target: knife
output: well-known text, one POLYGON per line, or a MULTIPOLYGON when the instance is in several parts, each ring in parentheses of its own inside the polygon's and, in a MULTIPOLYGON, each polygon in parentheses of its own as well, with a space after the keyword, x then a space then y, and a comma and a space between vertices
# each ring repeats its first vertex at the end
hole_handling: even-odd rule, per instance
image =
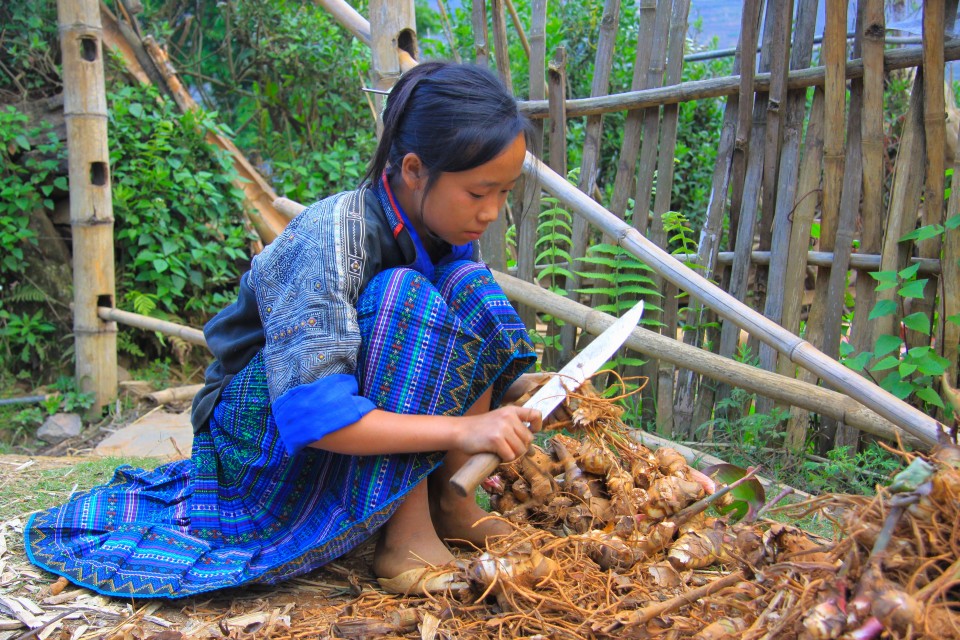
MULTIPOLYGON (((643 301, 642 300, 604 331, 582 351, 571 360, 528 400, 523 407, 538 409, 544 418, 565 399, 568 391, 574 391, 616 352, 638 324, 643 311, 643 301)), ((478 485, 498 467, 502 461, 496 454, 487 452, 472 455, 453 475, 450 480, 451 487, 463 498, 474 491, 478 485)))

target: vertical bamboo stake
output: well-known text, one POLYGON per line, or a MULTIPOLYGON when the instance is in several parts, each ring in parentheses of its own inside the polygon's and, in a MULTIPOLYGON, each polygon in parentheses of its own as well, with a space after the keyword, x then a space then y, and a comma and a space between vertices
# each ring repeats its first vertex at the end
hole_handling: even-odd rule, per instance
MULTIPOLYGON (((864 73, 862 81, 861 137, 863 176, 861 215, 860 251, 866 254, 879 254, 882 246, 883 226, 883 204, 885 144, 883 126, 883 94, 884 80, 883 57, 885 29, 884 0, 861 0, 862 12, 862 28, 860 33, 864 73)), ((858 351, 872 350, 875 342, 874 324, 867 320, 876 300, 876 283, 868 274, 868 270, 858 270, 856 277, 856 302, 852 330, 853 343, 858 351)))
MULTIPOLYGON (((549 147, 549 165, 552 170, 565 179, 567 172, 566 119, 566 49, 561 46, 556 49, 553 60, 549 61, 547 75, 550 124, 548 133, 549 147)), ((563 352, 562 345, 560 350, 545 350, 544 355, 544 360, 552 365, 557 365, 568 360, 570 356, 568 352, 563 352)), ((566 289, 570 289, 570 277, 562 284, 566 289)), ((556 335, 556 329, 555 324, 551 329, 551 334, 556 335)))
MULTIPOLYGON (((735 256, 727 289, 738 300, 746 300, 751 261, 751 256, 757 219, 758 200, 760 191, 763 165, 766 106, 759 91, 755 98, 750 139, 742 185, 734 184, 734 194, 731 207, 730 236, 733 241, 735 256), (743 197, 738 199, 738 188, 743 197)), ((770 70, 771 45, 774 31, 776 3, 767 4, 759 67, 762 72, 770 70)), ((723 323, 720 336, 719 354, 731 357, 736 353, 740 330, 731 323, 723 323)), ((721 386, 717 395, 722 398, 729 392, 721 386)))
MULTIPOLYGON (((664 105, 660 139, 653 214, 649 234, 650 239, 666 249, 667 239, 662 217, 670 210, 673 180, 674 159, 676 144, 679 108, 678 104, 664 105)), ((673 7, 665 81, 666 85, 679 84, 682 78, 683 58, 690 4, 690 0, 676 0, 673 7)), ((657 384, 657 429, 662 434, 672 434, 674 429, 673 417, 675 368, 670 362, 656 360, 657 384)), ((671 283, 661 284, 663 296, 662 332, 675 338, 678 322, 678 301, 679 289, 671 283)))
MULTIPOLYGON (((886 224, 881 254, 881 271, 899 271, 905 267, 910 248, 907 243, 900 243, 899 239, 914 228, 923 188, 923 168, 926 162, 923 123, 923 70, 918 68, 898 148, 886 219, 886 224)), ((875 319, 874 336, 886 335, 900 335, 898 315, 891 314, 875 319)), ((892 288, 877 292, 878 300, 897 302, 896 289, 892 288)))
MULTIPOLYGON (((794 202, 796 198, 800 150, 807 90, 792 91, 787 95, 781 151, 770 235, 771 262, 767 274, 767 293, 764 303, 764 316, 783 324, 783 309, 788 297, 802 297, 805 266, 788 262, 794 202)), ((811 62, 817 10, 817 0, 807 0, 800 3, 796 24, 795 40, 791 52, 790 69, 796 70, 808 68, 811 62)), ((761 368, 771 371, 776 370, 778 352, 763 343, 759 350, 761 368)), ((768 412, 772 407, 772 402, 764 398, 757 398, 757 412, 768 412)))
MULTIPOLYGON (((649 220, 654 175, 656 167, 660 120, 660 108, 649 108, 643 110, 643 131, 634 210, 633 226, 642 233, 646 233, 649 220)), ((672 0, 660 0, 657 5, 653 39, 650 45, 652 52, 649 60, 645 90, 663 86, 667 50, 669 39, 669 23, 672 11, 672 0)))
POLYGON ((501 80, 510 93, 513 93, 512 81, 510 69, 506 28, 504 4, 504 0, 493 0, 492 7, 492 18, 495 60, 496 66, 501 80))
MULTIPOLYGON (((927 161, 922 220, 922 225, 943 225, 944 202, 945 139, 944 50, 945 0, 923 2, 924 125, 927 161)), ((931 327, 935 325, 934 302, 938 289, 936 276, 931 276, 926 283, 923 298, 912 299, 911 312, 925 314, 930 320, 931 327)), ((938 235, 917 243, 918 254, 923 258, 939 258, 943 238, 938 235)), ((919 332, 907 331, 907 347, 930 346, 930 336, 919 332)))
MULTIPOLYGON (((780 155, 787 99, 786 78, 789 67, 791 44, 791 25, 793 17, 793 2, 779 2, 777 8, 771 54, 771 81, 767 104, 760 206, 761 211, 757 226, 760 250, 770 250, 772 226, 776 205, 780 155)), ((764 308, 767 289, 768 268, 764 265, 755 266, 754 308, 760 309, 764 308)), ((750 347, 756 353, 759 349, 759 340, 751 336, 750 347)), ((782 292, 773 291, 775 297, 782 292)))
MULTIPOLYGON (((825 318, 824 349, 834 358, 838 358, 847 288, 847 278, 862 193, 862 161, 861 130, 860 125, 862 106, 862 80, 856 79, 851 82, 849 107, 847 148, 837 230, 835 238, 834 258, 827 287, 827 312, 825 318)), ((848 447, 850 451, 856 451, 859 441, 859 431, 841 422, 824 419, 822 425, 822 440, 825 449, 832 444, 832 448, 848 447)), ((859 36, 854 44, 853 57, 860 55, 859 36)))
POLYGON ((97 414, 117 397, 116 323, 100 321, 97 306, 115 307, 115 287, 113 231, 114 226, 107 132, 107 120, 100 6, 96 0, 58 0, 58 16, 63 63, 64 109, 67 133, 70 216, 73 240, 74 332, 77 383, 81 391, 95 395, 91 411, 97 414))
MULTIPOLYGON (((632 110, 627 113, 623 131, 623 137, 611 199, 610 211, 623 220, 628 200, 634 193, 637 156, 639 152, 641 128, 644 118, 644 110, 632 110)), ((636 91, 646 88, 646 70, 649 65, 652 49, 651 43, 654 39, 656 16, 656 0, 640 0, 638 12, 639 31, 632 79, 631 90, 636 91)))
MULTIPOLYGON (((938 341, 942 349, 941 355, 949 362, 945 376, 952 386, 958 387, 958 358, 960 347, 960 227, 945 230, 943 242, 941 265, 941 294, 942 306, 940 310, 941 319, 938 334, 938 341)), ((947 208, 946 219, 960 215, 960 163, 957 156, 950 159, 954 171, 951 182, 951 193, 947 208)))
MULTIPOLYGON (((492 18, 495 61, 499 77, 509 92, 513 94, 512 80, 510 70, 504 9, 502 0, 493 0, 491 8, 493 14, 492 18)), ((507 253, 506 238, 508 224, 505 213, 498 216, 481 239, 481 247, 485 261, 492 270, 506 271, 506 257, 507 253)))
MULTIPOLYGON (((604 7, 591 87, 591 97, 606 95, 609 90, 609 80, 612 68, 614 49, 619 22, 620 0, 606 0, 604 7)), ((597 178, 602 131, 602 115, 587 116, 578 188, 591 197, 597 178)), ((582 216, 576 216, 573 221, 572 230, 572 245, 571 255, 574 260, 585 256, 589 233, 587 221, 582 216)), ((561 334, 562 356, 564 360, 569 357, 575 347, 576 329, 573 325, 567 324, 562 329, 561 334)), ((577 290, 581 288, 582 279, 576 274, 577 264, 571 264, 571 271, 574 275, 569 279, 567 287, 569 298, 576 300, 579 296, 577 290)))
MULTIPOLYGON (((819 190, 823 151, 824 91, 820 86, 814 90, 813 102, 807 128, 804 152, 792 214, 794 219, 788 252, 788 263, 798 274, 798 280, 805 275, 812 226, 820 199, 819 190)), ((810 420, 809 412, 791 408, 791 415, 786 428, 786 447, 797 454, 803 451, 806 443, 810 420)), ((802 296, 786 296, 782 313, 782 326, 793 333, 798 333, 802 296)), ((796 376, 796 364, 789 358, 779 358, 777 368, 778 373, 791 377, 796 376)), ((799 284, 802 292, 802 279, 799 284)))
MULTIPOLYGON (((535 262, 537 252, 536 247, 538 220, 540 209, 540 188, 537 181, 524 176, 520 188, 516 191, 522 195, 517 224, 518 228, 518 251, 517 259, 518 277, 527 282, 533 282, 535 262)), ((541 100, 545 98, 545 44, 546 0, 533 0, 531 7, 529 82, 530 100, 541 100)), ((543 157, 543 142, 544 124, 542 119, 534 119, 532 123, 532 143, 530 153, 538 158, 543 157)), ((534 329, 536 324, 536 312, 523 304, 518 310, 527 328, 534 329)))
MULTIPOLYGON (((648 108, 643 111, 642 144, 640 153, 633 220, 633 227, 645 235, 649 223, 654 174, 656 169, 660 122, 660 108, 648 108)), ((662 0, 657 4, 653 38, 651 45, 652 53, 649 59, 645 88, 662 87, 669 39, 669 23, 672 11, 672 0, 662 0)), ((652 360, 640 367, 640 374, 648 380, 641 393, 644 420, 655 420, 658 381, 657 362, 652 360)), ((651 306, 646 306, 645 322, 659 321, 659 313, 653 311, 651 306)), ((661 287, 656 279, 656 289, 661 287)))
POLYGON ((472 25, 474 40, 474 55, 476 64, 485 67, 489 66, 489 47, 487 35, 486 0, 472 0, 472 25))
MULTIPOLYGON (((734 73, 740 73, 739 94, 729 99, 723 126, 729 141, 721 134, 719 161, 714 175, 707 215, 701 234, 698 250, 698 264, 703 265, 705 274, 716 274, 717 281, 723 280, 723 270, 716 261, 722 237, 722 225, 731 186, 734 195, 730 200, 730 226, 734 228, 739 208, 738 194, 742 193, 742 181, 745 168, 745 155, 749 142, 754 99, 753 85, 756 63, 757 40, 762 0, 746 0, 741 20, 741 34, 734 63, 734 73), (731 145, 730 152, 723 153, 727 144, 731 145)), ((700 378, 701 388, 697 394, 691 372, 680 372, 674 418, 681 433, 690 433, 695 426, 707 422, 713 411, 716 387, 700 378)), ((697 327, 706 324, 710 314, 707 308, 698 303, 692 307, 696 318, 690 323, 697 327)), ((695 344, 699 336, 685 336, 685 342, 695 344)), ((715 329, 704 328, 705 340, 707 333, 716 334, 715 329)))

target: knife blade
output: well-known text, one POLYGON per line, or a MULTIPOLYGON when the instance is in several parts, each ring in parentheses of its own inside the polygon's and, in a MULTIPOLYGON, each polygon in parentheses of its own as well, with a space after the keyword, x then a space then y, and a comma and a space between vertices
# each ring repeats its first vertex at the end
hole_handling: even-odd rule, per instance
MULTIPOLYGON (((632 308, 609 327, 558 372, 525 403, 523 407, 538 409, 544 418, 565 399, 568 391, 574 391, 617 351, 638 324, 643 312, 643 300, 632 308)), ((453 475, 450 480, 451 487, 461 496, 466 496, 472 491, 501 464, 501 460, 496 454, 488 453, 473 454, 453 475)))

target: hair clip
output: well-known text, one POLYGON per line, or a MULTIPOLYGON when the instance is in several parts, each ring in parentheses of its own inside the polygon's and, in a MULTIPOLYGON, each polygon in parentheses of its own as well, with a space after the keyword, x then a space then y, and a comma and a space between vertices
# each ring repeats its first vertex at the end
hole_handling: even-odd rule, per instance
POLYGON ((365 92, 378 94, 381 95, 389 95, 391 91, 387 90, 382 90, 371 88, 365 87, 361 87, 361 90, 365 92))

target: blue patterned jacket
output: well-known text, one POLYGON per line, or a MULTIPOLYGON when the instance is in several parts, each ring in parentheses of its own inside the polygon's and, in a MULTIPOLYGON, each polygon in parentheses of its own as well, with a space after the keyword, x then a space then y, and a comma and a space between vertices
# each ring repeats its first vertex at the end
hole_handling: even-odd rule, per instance
MULTIPOLYGON (((399 212, 383 205, 372 188, 364 188, 328 197, 306 208, 288 224, 283 233, 254 258, 250 271, 241 276, 239 298, 204 326, 204 336, 216 359, 207 369, 204 388, 194 398, 192 420, 195 431, 205 428, 225 387, 262 349, 271 403, 282 433, 283 403, 309 393, 326 399, 323 421, 329 432, 353 423, 375 407, 358 393, 355 374, 360 341, 355 306, 358 297, 371 277, 386 269, 415 264, 418 246, 399 212)), ((480 260, 476 242, 471 251, 474 260, 480 260)), ((295 453, 288 440, 288 452, 295 453)))

